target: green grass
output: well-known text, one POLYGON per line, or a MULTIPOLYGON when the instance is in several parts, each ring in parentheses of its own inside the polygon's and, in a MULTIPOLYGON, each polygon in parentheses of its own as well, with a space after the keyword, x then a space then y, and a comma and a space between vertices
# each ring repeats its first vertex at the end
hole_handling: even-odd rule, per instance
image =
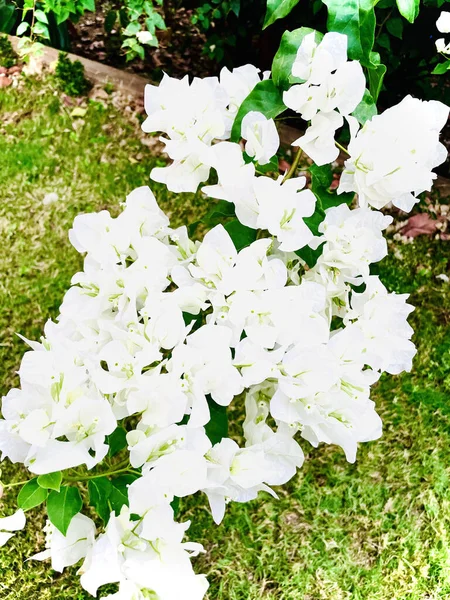
MULTIPOLYGON (((214 526, 203 496, 182 503, 181 516, 192 519, 189 538, 204 542, 207 553, 195 561, 196 571, 206 573, 211 583, 209 600, 395 600, 450 599, 450 494, 449 490, 450 440, 450 310, 449 285, 435 277, 448 270, 448 244, 420 237, 411 245, 390 244, 391 255, 378 267, 380 275, 391 290, 411 293, 411 301, 417 308, 411 318, 418 350, 413 373, 383 378, 372 394, 385 424, 383 439, 361 446, 355 466, 347 463, 340 448, 321 446, 317 451, 302 443, 307 460, 296 478, 278 491, 279 501, 264 495, 247 505, 230 504, 221 527, 214 526)), ((17 382, 15 374, 25 347, 14 332, 38 339, 47 318, 55 317, 64 292, 82 261, 68 243, 67 232, 76 213, 107 208, 116 213, 127 192, 148 182, 148 173, 156 160, 140 142, 137 122, 127 121, 118 110, 92 103, 77 131, 48 84, 28 82, 26 89, 0 91, 0 153, 1 161, 0 196, 0 309, 0 385, 2 393, 17 382), (41 202, 48 192, 58 192, 59 201, 46 206, 41 202)), ((28 526, 0 551, 0 600, 81 600, 89 597, 79 586, 75 567, 58 576, 44 564, 23 561, 43 546, 42 526, 45 516, 37 509, 31 511, 28 526)), ((171 195, 155 185, 160 204, 179 224, 206 209, 199 197, 171 195)), ((8 491, 0 501, 0 515, 14 511, 14 494, 8 491)), ((18 469, 4 462, 2 479, 19 478, 18 469)))

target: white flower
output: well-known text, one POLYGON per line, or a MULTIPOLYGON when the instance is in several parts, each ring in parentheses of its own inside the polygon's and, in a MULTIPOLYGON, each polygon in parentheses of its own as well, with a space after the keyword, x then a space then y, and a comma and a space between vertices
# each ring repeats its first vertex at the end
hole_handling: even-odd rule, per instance
POLYGON ((357 191, 361 206, 369 204, 375 208, 380 209, 390 202, 405 211, 410 211, 417 200, 416 196, 426 190, 430 190, 436 176, 431 170, 446 160, 447 150, 439 141, 439 133, 447 121, 449 110, 445 105, 437 101, 424 102, 407 95, 399 104, 372 118, 358 132, 353 122, 352 129, 352 138, 348 148, 350 157, 345 163, 345 168, 342 174, 338 191, 357 191))
POLYGON ((96 528, 94 523, 91 519, 80 513, 79 513, 72 518, 65 536, 53 525, 48 520, 44 528, 46 535, 46 550, 32 556, 30 559, 41 561, 51 558, 51 564, 53 569, 59 572, 63 571, 65 567, 73 565, 86 556, 94 542, 96 528))
POLYGON ((150 32, 145 30, 140 30, 136 35, 137 40, 142 44, 148 44, 153 40, 153 36, 150 32))
POLYGON ((343 125, 343 117, 335 111, 327 113, 320 112, 312 118, 310 127, 306 131, 304 135, 292 143, 293 146, 298 146, 308 154, 314 161, 319 166, 331 163, 338 157, 339 151, 335 143, 334 136, 337 129, 343 125))
POLYGON ((26 518, 23 510, 21 508, 12 515, 7 517, 0 517, 0 547, 5 545, 14 535, 14 531, 15 532, 24 528, 26 523, 26 518))
POLYGON ((317 85, 323 83, 330 73, 334 71, 347 60, 347 36, 334 32, 330 32, 325 35, 319 44, 315 40, 316 33, 312 32, 304 37, 297 53, 292 69, 292 74, 296 77, 317 85))
POLYGON ((295 251, 306 245, 313 237, 311 232, 302 219, 311 216, 314 211, 316 200, 314 194, 309 190, 302 190, 307 180, 303 177, 294 178, 282 183, 282 177, 275 181, 267 177, 260 177, 255 180, 254 186, 260 212, 257 221, 258 228, 265 229, 276 236, 280 243, 280 249, 284 251, 295 251))
POLYGON ((277 130, 273 119, 268 119, 261 113, 252 111, 247 113, 242 121, 241 130, 242 136, 246 141, 245 150, 248 155, 256 160, 260 164, 264 164, 269 163, 271 158, 275 155, 279 147, 280 142, 277 130))
POLYGON ((436 23, 436 26, 438 30, 442 33, 450 33, 450 12, 446 11, 442 11, 436 23))
POLYGON ((450 54, 450 43, 446 44, 445 40, 444 38, 440 38, 436 40, 435 44, 437 51, 443 54, 450 54))

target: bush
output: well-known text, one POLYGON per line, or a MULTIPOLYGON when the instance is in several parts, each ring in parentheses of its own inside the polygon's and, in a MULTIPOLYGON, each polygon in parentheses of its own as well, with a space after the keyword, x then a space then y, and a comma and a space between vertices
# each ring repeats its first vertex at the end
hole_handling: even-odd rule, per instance
POLYGON ((12 47, 11 43, 7 37, 8 36, 0 36, 0 66, 4 67, 9 68, 13 66, 17 63, 17 55, 14 51, 12 47))
POLYGON ((81 62, 78 60, 72 62, 66 53, 61 52, 59 55, 58 62, 56 67, 55 76, 58 82, 58 87, 66 94, 73 97, 85 95, 91 87, 91 85, 84 75, 84 68, 81 62))

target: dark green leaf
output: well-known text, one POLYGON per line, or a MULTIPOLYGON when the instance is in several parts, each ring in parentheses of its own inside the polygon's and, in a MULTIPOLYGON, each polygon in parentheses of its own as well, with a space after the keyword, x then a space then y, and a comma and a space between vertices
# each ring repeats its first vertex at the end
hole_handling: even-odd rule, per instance
POLYGON ((113 487, 109 479, 105 477, 96 477, 88 481, 89 501, 90 505, 94 507, 97 513, 104 522, 105 524, 108 522, 111 511, 108 501, 113 487))
POLYGON ((139 477, 133 474, 125 474, 111 480, 112 488, 109 497, 109 502, 112 510, 118 515, 123 505, 128 505, 128 486, 139 477))
POLYGON ((240 0, 231 0, 230 5, 230 10, 238 17, 239 17, 240 9, 240 0))
POLYGON ((295 252, 301 259, 305 261, 309 268, 313 268, 317 262, 318 259, 322 253, 322 246, 314 250, 308 246, 304 246, 303 248, 295 252))
POLYGON ((399 11, 401 15, 407 19, 412 24, 418 15, 420 7, 420 0, 397 0, 397 6, 399 11))
POLYGON ((248 227, 239 222, 237 219, 233 219, 233 220, 225 224, 224 226, 231 238, 238 252, 244 248, 248 246, 256 240, 256 230, 248 227))
POLYGON ((15 24, 16 17, 15 12, 15 6, 1 1, 0 4, 0 32, 7 33, 7 34, 11 33, 15 24))
POLYGON ((48 517, 52 524, 64 535, 65 535, 72 519, 82 508, 82 501, 79 490, 76 487, 62 486, 60 492, 52 491, 48 497, 47 506, 48 517))
POLYGON ((386 27, 389 33, 395 37, 402 39, 403 31, 403 22, 401 18, 397 17, 392 17, 394 18, 389 18, 386 23, 386 27))
POLYGON ((62 473, 60 471, 42 475, 37 478, 38 485, 45 489, 49 489, 54 490, 59 492, 62 480, 62 473))
POLYGON ((180 498, 178 497, 174 497, 173 501, 170 503, 172 508, 174 512, 174 517, 177 517, 178 514, 180 509, 180 498))
POLYGON ((352 114, 358 121, 362 125, 367 121, 377 114, 377 108, 372 96, 368 90, 365 90, 363 98, 356 108, 352 114))
POLYGON ((384 48, 390 52, 391 50, 391 44, 390 40, 391 40, 390 36, 386 33, 383 33, 378 37, 377 42, 380 47, 384 48))
POLYGON ((113 457, 117 454, 127 446, 126 432, 122 426, 118 426, 111 435, 106 436, 106 442, 109 446, 108 456, 113 457))
POLYGON ((227 407, 219 405, 208 395, 207 399, 210 411, 210 421, 205 426, 205 430, 208 437, 213 445, 220 442, 224 438, 228 436, 228 424, 227 407))
POLYGON ((242 103, 234 121, 231 136, 231 141, 238 142, 241 137, 241 124, 244 117, 248 112, 255 111, 260 112, 268 118, 274 118, 285 110, 286 108, 283 102, 281 93, 272 80, 265 80, 258 83, 252 91, 242 103))
MULTIPOLYGON (((292 67, 296 57, 299 48, 305 36, 315 31, 306 27, 302 27, 291 32, 287 31, 283 34, 279 48, 274 58, 272 65, 272 77, 275 85, 283 90, 287 90, 294 81, 291 75, 292 67)), ((315 40, 319 43, 323 37, 319 32, 316 32, 315 40)))
POLYGON ((323 0, 328 8, 328 16, 327 27, 329 31, 335 31, 347 35, 348 39, 348 55, 350 59, 359 60, 365 67, 372 68, 370 54, 373 48, 376 22, 374 7, 374 0, 336 0, 323 0))
POLYGON ((39 486, 37 478, 33 478, 25 484, 19 492, 17 500, 19 508, 26 510, 33 508, 39 505, 47 499, 48 494, 48 490, 43 488, 39 486))
POLYGON ((235 209, 233 203, 222 200, 216 202, 202 219, 195 221, 188 226, 188 232, 191 237, 194 234, 197 228, 200 224, 204 224, 207 228, 211 228, 224 221, 235 216, 235 209))
POLYGON ((269 26, 277 20, 286 17, 298 3, 300 0, 267 0, 267 7, 264 21, 263 28, 264 29, 269 26))
POLYGON ((380 63, 380 55, 375 52, 371 52, 371 63, 376 66, 368 69, 367 73, 369 82, 369 86, 370 92, 375 102, 378 100, 378 97, 382 87, 384 76, 387 70, 385 65, 380 63))
POLYGON ((104 24, 104 28, 107 33, 111 33, 112 29, 113 29, 117 19, 117 12, 113 10, 110 10, 107 14, 105 18, 104 24))

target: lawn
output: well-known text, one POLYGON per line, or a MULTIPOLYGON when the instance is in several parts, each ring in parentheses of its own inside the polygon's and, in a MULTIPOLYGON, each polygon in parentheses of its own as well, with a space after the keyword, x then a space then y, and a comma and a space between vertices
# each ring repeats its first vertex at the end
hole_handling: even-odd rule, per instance
MULTIPOLYGON (((340 448, 323 446, 313 452, 304 441, 305 464, 298 476, 280 490, 278 502, 266 495, 247 505, 230 505, 221 527, 214 526, 204 496, 181 502, 181 519, 191 518, 190 539, 204 542, 207 553, 193 563, 197 571, 206 573, 210 581, 209 600, 329 600, 413 600, 450 598, 450 490, 450 406, 447 400, 450 389, 450 304, 449 283, 435 276, 448 272, 448 243, 421 236, 410 245, 390 240, 390 255, 377 268, 383 280, 392 292, 411 292, 411 302, 417 307, 410 320, 418 349, 412 374, 383 378, 373 393, 384 423, 383 439, 361 446, 356 465, 348 465, 340 448)), ((129 190, 149 182, 148 173, 158 160, 142 142, 138 123, 130 112, 113 106, 118 101, 90 102, 83 117, 70 116, 73 109, 62 104, 49 79, 42 82, 24 79, 19 89, 0 89, 0 238, 3 242, 0 257, 0 386, 2 394, 17 383, 16 371, 25 347, 15 332, 37 340, 47 319, 55 316, 71 277, 81 265, 80 257, 70 246, 67 234, 76 213, 107 208, 116 214, 129 190), (42 202, 49 193, 58 193, 58 200, 49 204, 42 202)), ((79 586, 75 567, 61 575, 53 573, 47 565, 24 560, 43 547, 44 514, 38 509, 30 510, 27 528, 0 550, 0 600, 79 600, 90 597, 79 586)), ((205 201, 194 195, 173 196, 161 187, 152 185, 163 209, 171 215, 174 224, 195 220, 206 208, 205 201)), ((0 515, 14 511, 15 492, 8 490, 0 501, 0 515)), ((5 462, 2 467, 2 481, 24 479, 19 469, 5 462)))

